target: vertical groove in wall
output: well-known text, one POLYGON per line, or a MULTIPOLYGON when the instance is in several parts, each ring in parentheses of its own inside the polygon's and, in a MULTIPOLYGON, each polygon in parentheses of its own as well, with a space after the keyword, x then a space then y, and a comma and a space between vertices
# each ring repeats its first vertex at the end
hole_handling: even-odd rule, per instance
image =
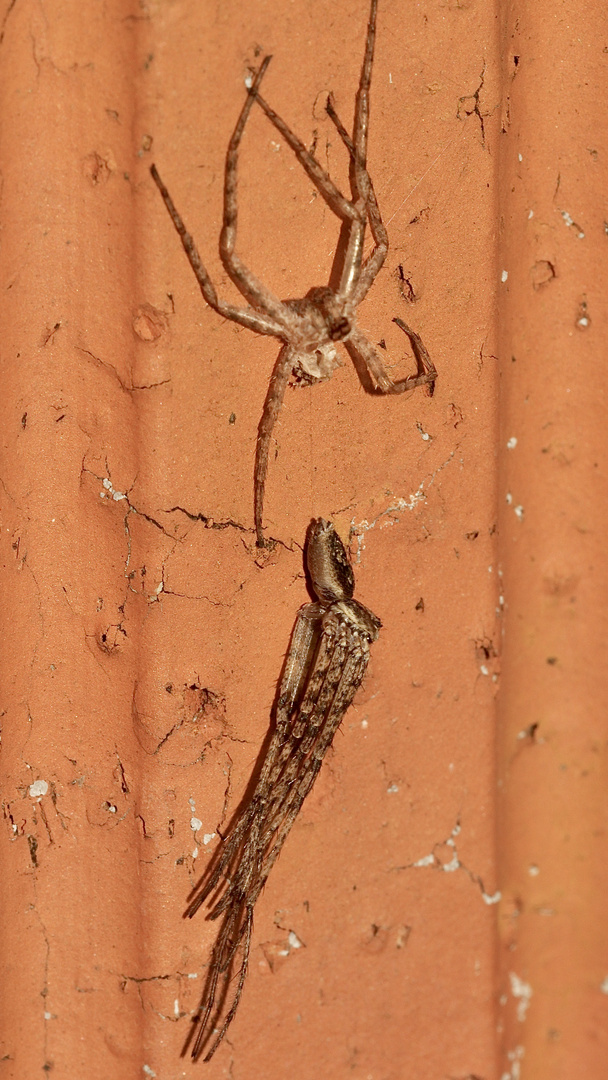
POLYGON ((131 388, 132 195, 131 190, 131 37, 128 5, 65 2, 46 7, 31 3, 4 4, 0 70, 2 207, 1 478, 2 496, 2 733, 1 786, 4 817, 1 835, 0 942, 2 961, 0 1024, 3 1075, 18 1078, 40 1076, 139 1077, 142 1014, 137 995, 125 995, 124 988, 139 968, 138 752, 131 721, 132 691, 138 658, 137 604, 129 589, 128 492, 137 470, 135 410, 131 388))
MULTIPOLYGON (((405 339, 391 321, 397 314, 421 333, 441 371, 435 394, 383 399, 364 393, 346 356, 330 382, 290 388, 273 440, 265 519, 273 550, 256 551, 252 530, 252 469, 256 427, 278 345, 225 321, 206 308, 148 172, 156 160, 223 295, 242 304, 217 258, 225 148, 243 100, 245 74, 263 51, 274 54, 265 93, 344 187, 348 160, 323 110, 324 92, 331 88, 344 121, 350 124, 369 7, 362 3, 214 3, 41 5, 7 3, 0 54, 3 329, 2 465, 3 615, 2 877, 0 1063, 11 1080, 51 1072, 62 1079, 191 1076, 308 1080, 312 1076, 491 1077, 494 1063, 494 697, 498 683, 495 490, 494 197, 498 103, 494 7, 420 5, 407 9, 381 1, 371 109, 370 168, 392 242, 386 263, 359 314, 359 324, 396 376, 413 370, 405 339), (185 901, 244 793, 269 727, 272 700, 296 610, 307 600, 301 546, 311 516, 332 517, 352 546, 358 597, 384 621, 367 675, 257 906, 249 976, 237 1019, 211 1066, 193 1065, 179 1054, 202 989, 215 928, 204 919, 182 920, 185 901)), ((298 296, 329 276, 340 226, 259 111, 253 110, 241 157, 238 252, 279 296, 298 296)))
POLYGON ((608 180, 605 114, 607 22, 605 4, 514 3, 505 6, 503 46, 504 78, 501 195, 501 341, 500 526, 504 605, 504 648, 500 714, 500 864, 503 899, 501 910, 502 1076, 512 1078, 604 1077, 606 1069, 608 1020, 606 903, 608 872, 605 856, 607 712, 606 523, 607 491, 605 346, 607 326, 607 297, 605 195, 608 180))

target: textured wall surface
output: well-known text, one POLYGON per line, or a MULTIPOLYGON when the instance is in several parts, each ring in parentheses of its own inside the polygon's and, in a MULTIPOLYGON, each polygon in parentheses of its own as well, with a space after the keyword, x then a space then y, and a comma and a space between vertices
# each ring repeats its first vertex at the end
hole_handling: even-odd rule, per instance
MULTIPOLYGON (((606 812, 606 410, 599 342, 606 337, 606 134, 602 126, 608 25, 601 5, 380 1, 368 161, 392 247, 358 321, 397 377, 413 369, 405 338, 390 320, 399 315, 422 335, 440 372, 435 393, 381 399, 364 393, 348 357, 327 383, 290 389, 273 440, 264 516, 273 549, 256 550, 251 513, 254 439, 278 344, 223 320, 205 305, 148 170, 155 160, 223 296, 239 300, 218 258, 225 149, 242 104, 247 71, 272 52, 264 93, 342 186, 347 183, 347 158, 323 110, 328 90, 349 126, 369 13, 362 3, 79 0, 5 0, 0 15, 1 583, 0 1080, 231 1077, 235 1080, 562 1080, 605 1076, 608 1000, 606 812), (359 598, 384 621, 369 671, 257 906, 250 971, 238 1017, 211 1065, 179 1058, 203 985, 215 928, 202 915, 184 921, 186 901, 243 794, 269 728, 272 701, 297 608, 308 600, 301 551, 308 521, 316 515, 332 518, 351 548, 359 598)), ((340 226, 267 119, 254 109, 241 156, 238 253, 280 297, 299 297, 330 274, 340 226)))

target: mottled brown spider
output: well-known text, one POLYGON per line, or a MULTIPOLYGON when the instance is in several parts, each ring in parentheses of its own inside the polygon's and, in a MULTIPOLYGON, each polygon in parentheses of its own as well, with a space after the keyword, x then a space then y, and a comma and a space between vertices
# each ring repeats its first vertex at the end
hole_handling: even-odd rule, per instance
POLYGON ((204 994, 184 1049, 197 1061, 211 1043, 204 1060, 209 1061, 224 1037, 236 1013, 246 977, 255 904, 304 801, 311 790, 333 738, 364 677, 369 659, 369 646, 377 637, 382 622, 368 609, 353 599, 354 577, 345 549, 332 523, 320 518, 310 524, 307 539, 307 562, 312 590, 319 600, 303 606, 298 612, 276 699, 274 733, 263 760, 254 793, 236 815, 206 874, 192 893, 186 915, 191 918, 213 894, 207 919, 223 918, 212 953, 204 994))
POLYGON ((384 262, 388 248, 388 239, 366 164, 369 115, 369 97, 376 28, 377 0, 371 0, 364 59, 356 99, 352 138, 339 120, 331 98, 327 104, 327 112, 349 153, 351 198, 345 198, 313 155, 259 94, 260 85, 271 58, 267 55, 254 78, 228 147, 225 166, 223 225, 218 246, 223 266, 249 306, 237 307, 220 299, 202 262, 196 246, 154 164, 150 169, 207 303, 221 315, 256 332, 276 337, 284 342, 272 374, 258 430, 254 476, 254 516, 258 547, 264 546, 262 521, 265 484, 271 435, 292 373, 311 384, 329 378, 337 365, 336 343, 342 343, 352 358, 365 389, 370 393, 399 394, 425 384, 432 391, 437 372, 419 336, 399 319, 398 325, 408 335, 417 365, 417 374, 393 382, 373 347, 355 324, 356 309, 368 292, 384 262), (292 149, 306 173, 343 225, 344 254, 338 288, 327 286, 312 287, 304 298, 281 300, 265 287, 235 253, 238 209, 237 204, 238 153, 245 126, 255 101, 292 149), (375 246, 364 261, 363 246, 368 221, 375 246))

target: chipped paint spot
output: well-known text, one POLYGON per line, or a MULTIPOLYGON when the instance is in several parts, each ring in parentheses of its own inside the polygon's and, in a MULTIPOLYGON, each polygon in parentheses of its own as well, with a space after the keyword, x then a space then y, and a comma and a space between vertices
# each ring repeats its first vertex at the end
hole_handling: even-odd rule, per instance
POLYGON ((47 794, 49 789, 49 786, 47 782, 43 780, 37 780, 29 786, 29 794, 31 798, 39 798, 47 794))
POLYGON ((530 1003, 533 992, 530 984, 519 978, 517 974, 513 972, 509 972, 509 978, 511 986, 511 992, 513 996, 517 1001, 516 1013, 518 1022, 524 1022, 530 1003))

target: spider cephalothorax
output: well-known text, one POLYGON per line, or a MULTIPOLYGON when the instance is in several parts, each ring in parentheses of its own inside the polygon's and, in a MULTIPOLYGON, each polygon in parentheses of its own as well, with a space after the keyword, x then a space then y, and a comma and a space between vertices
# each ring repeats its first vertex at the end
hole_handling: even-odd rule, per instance
POLYGON ((277 337, 284 342, 273 371, 258 431, 254 477, 254 514, 258 546, 264 546, 262 522, 265 485, 271 436, 292 371, 303 381, 313 382, 330 377, 338 362, 333 344, 343 342, 356 366, 366 390, 384 394, 398 394, 424 384, 432 390, 437 373, 419 336, 400 320, 396 320, 409 337, 417 364, 417 374, 393 382, 372 345, 355 325, 355 313, 385 261, 388 239, 366 164, 369 109, 369 96, 375 37, 377 0, 371 0, 364 60, 356 100, 352 138, 341 122, 330 98, 327 103, 328 114, 350 156, 350 200, 341 193, 322 166, 258 92, 271 57, 265 58, 252 83, 227 150, 224 186, 224 215, 219 247, 223 266, 249 306, 239 308, 220 299, 202 262, 197 249, 154 165, 150 169, 183 245, 206 302, 221 315, 259 333, 277 337), (257 279, 236 254, 238 152, 248 116, 256 101, 295 154, 307 174, 329 206, 343 223, 344 258, 337 289, 324 286, 311 289, 303 299, 282 301, 257 279), (369 222, 374 245, 368 257, 363 259, 364 233, 369 222))

